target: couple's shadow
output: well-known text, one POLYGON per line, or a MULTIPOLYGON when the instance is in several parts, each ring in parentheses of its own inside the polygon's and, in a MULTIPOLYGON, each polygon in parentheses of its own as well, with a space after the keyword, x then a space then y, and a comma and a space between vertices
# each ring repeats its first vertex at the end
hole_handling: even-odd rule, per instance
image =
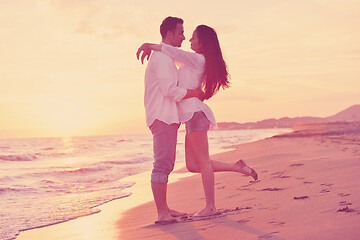
POLYGON ((153 229, 155 228, 160 230, 167 234, 171 235, 175 237, 180 240, 197 240, 220 239, 241 239, 245 236, 241 234, 245 232, 252 235, 256 236, 260 239, 287 240, 273 234, 280 233, 276 231, 269 233, 264 232, 258 229, 248 226, 246 222, 238 221, 232 219, 228 216, 222 216, 224 217, 215 218, 193 221, 189 221, 181 222, 173 224, 165 225, 158 225, 154 224, 142 227, 145 228, 153 229), (233 229, 231 234, 222 232, 213 235, 213 237, 207 238, 200 234, 200 232, 217 226, 218 225, 222 225, 227 228, 231 228, 233 229), (201 221, 203 225, 195 226, 194 223, 201 221), (229 234, 232 237, 228 237, 229 234))

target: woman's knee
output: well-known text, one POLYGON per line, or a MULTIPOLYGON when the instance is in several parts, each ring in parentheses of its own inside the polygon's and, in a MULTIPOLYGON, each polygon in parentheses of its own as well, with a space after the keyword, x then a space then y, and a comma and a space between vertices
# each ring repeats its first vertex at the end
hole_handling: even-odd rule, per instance
POLYGON ((199 167, 201 171, 204 170, 213 169, 210 159, 208 160, 203 160, 198 162, 199 167))
POLYGON ((186 162, 186 167, 189 172, 198 173, 200 172, 200 170, 198 166, 196 165, 198 164, 191 163, 187 161, 186 162))
POLYGON ((187 166, 187 170, 190 172, 194 173, 198 173, 201 171, 199 169, 192 166, 188 167, 190 166, 187 166))

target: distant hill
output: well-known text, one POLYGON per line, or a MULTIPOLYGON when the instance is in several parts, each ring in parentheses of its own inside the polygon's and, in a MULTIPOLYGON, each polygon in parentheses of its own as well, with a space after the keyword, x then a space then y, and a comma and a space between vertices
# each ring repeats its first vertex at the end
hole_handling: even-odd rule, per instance
POLYGON ((346 122, 353 121, 351 122, 360 121, 360 105, 354 105, 332 116, 325 118, 328 122, 344 121, 346 122))
POLYGON ((240 123, 234 122, 218 122, 218 130, 225 130, 248 129, 254 129, 277 128, 289 128, 300 125, 309 124, 313 124, 335 122, 351 122, 360 121, 360 105, 354 105, 334 115, 327 117, 323 118, 319 117, 299 117, 293 118, 285 117, 278 119, 273 118, 260 121, 256 122, 240 123))

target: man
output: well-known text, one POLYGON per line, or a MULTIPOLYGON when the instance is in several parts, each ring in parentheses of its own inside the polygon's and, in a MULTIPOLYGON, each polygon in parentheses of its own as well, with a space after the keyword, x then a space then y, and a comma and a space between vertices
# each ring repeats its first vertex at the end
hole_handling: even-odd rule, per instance
MULTIPOLYGON (((151 186, 158 215, 157 224, 166 224, 176 222, 174 217, 182 215, 182 214, 169 208, 166 199, 168 176, 174 167, 176 153, 177 133, 179 126, 179 121, 176 102, 186 98, 195 97, 202 98, 204 93, 200 90, 189 90, 181 88, 177 86, 178 80, 177 68, 173 59, 159 51, 157 51, 152 54, 145 73, 145 93, 144 100, 147 126, 149 127, 153 135, 153 140, 154 162, 151 177, 151 186)), ((160 31, 162 38, 162 43, 168 44, 179 48, 185 38, 184 33, 183 20, 175 17, 168 17, 161 22, 160 31)), ((147 54, 148 57, 150 53, 140 47, 137 53, 138 60, 141 52, 143 51, 142 62, 147 54)))

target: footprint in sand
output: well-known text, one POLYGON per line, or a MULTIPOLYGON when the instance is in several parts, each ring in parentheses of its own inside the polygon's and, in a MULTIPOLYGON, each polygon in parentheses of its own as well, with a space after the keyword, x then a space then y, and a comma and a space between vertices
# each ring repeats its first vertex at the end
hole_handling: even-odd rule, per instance
POLYGON ((323 186, 328 186, 329 187, 334 185, 335 184, 330 184, 324 183, 320 185, 323 186))
POLYGON ((260 180, 251 180, 250 179, 249 184, 254 184, 260 182, 260 180))
POLYGON ((237 207, 234 209, 218 209, 218 214, 217 214, 210 216, 199 217, 195 217, 191 215, 187 215, 182 217, 178 219, 178 223, 184 223, 198 221, 213 219, 227 216, 228 215, 232 215, 239 214, 242 210, 246 210, 253 209, 250 207, 245 207, 243 208, 237 207))
POLYGON ((272 178, 289 178, 291 177, 287 175, 284 175, 280 176, 275 176, 272 178))
POLYGON ((348 203, 347 201, 341 201, 339 204, 342 206, 352 205, 352 203, 348 203))
POLYGON ((234 209, 218 209, 218 212, 223 213, 232 213, 237 212, 243 210, 248 210, 253 208, 249 207, 245 207, 241 208, 242 207, 237 207, 234 209))
POLYGON ((305 181, 302 183, 307 184, 312 184, 314 182, 310 181, 305 181))
POLYGON ((281 171, 277 171, 279 172, 275 172, 270 175, 273 175, 272 179, 273 178, 288 178, 291 176, 285 175, 284 176, 285 172, 281 171))
POLYGON ((261 181, 259 180, 255 180, 257 181, 250 181, 249 184, 245 185, 240 186, 242 187, 248 187, 253 185, 261 181))
POLYGON ((303 196, 295 197, 292 199, 296 200, 300 200, 309 198, 309 196, 305 196, 307 195, 303 196))
POLYGON ((349 208, 347 205, 346 207, 342 208, 336 211, 339 212, 348 212, 346 213, 351 212, 359 212, 357 210, 349 208))
POLYGON ((224 217, 228 214, 222 213, 221 213, 214 215, 210 216, 200 217, 190 216, 192 215, 183 217, 182 216, 179 220, 178 218, 178 223, 185 223, 199 221, 213 219, 223 217, 224 217))
POLYGON ((270 224, 279 226, 283 227, 286 223, 287 222, 283 222, 271 221, 272 222, 267 222, 270 224))
POLYGON ((251 191, 255 189, 247 188, 238 188, 235 190, 244 191, 251 191))
POLYGON ((287 189, 285 188, 264 188, 266 189, 257 190, 260 191, 279 191, 287 189))
POLYGON ((332 192, 328 189, 323 189, 319 192, 322 193, 327 193, 332 192))
POLYGON ((297 167, 302 166, 305 164, 299 163, 293 163, 295 164, 291 164, 290 167, 297 167))
POLYGON ((337 194, 342 197, 345 197, 350 195, 352 194, 341 193, 337 194))

